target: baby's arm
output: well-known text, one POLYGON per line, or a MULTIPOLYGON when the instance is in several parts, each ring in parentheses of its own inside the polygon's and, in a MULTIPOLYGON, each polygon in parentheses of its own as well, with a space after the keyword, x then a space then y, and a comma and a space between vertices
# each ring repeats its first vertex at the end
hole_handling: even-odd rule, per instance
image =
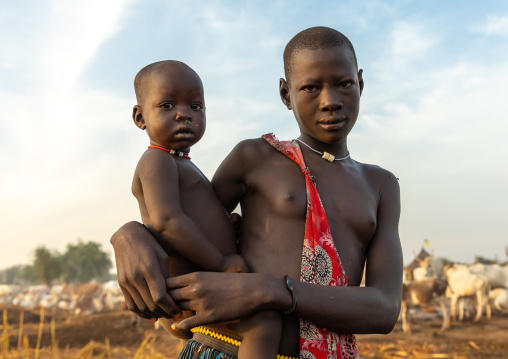
POLYGON ((173 157, 161 151, 152 151, 148 150, 141 158, 136 171, 136 175, 141 184, 142 194, 150 221, 151 227, 161 235, 164 241, 161 245, 166 248, 168 244, 181 255, 206 270, 213 271, 246 272, 247 268, 239 255, 225 256, 209 241, 192 220, 183 211, 180 203, 179 180, 178 168, 173 157))

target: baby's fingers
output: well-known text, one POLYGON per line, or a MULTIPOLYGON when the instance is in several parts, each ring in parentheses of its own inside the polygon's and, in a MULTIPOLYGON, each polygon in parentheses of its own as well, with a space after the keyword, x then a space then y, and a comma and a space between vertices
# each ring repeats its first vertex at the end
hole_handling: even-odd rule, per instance
POLYGON ((174 323, 170 326, 173 330, 184 331, 188 331, 192 329, 193 328, 198 327, 205 324, 209 324, 211 322, 204 320, 206 319, 199 314, 195 315, 190 317, 174 323))

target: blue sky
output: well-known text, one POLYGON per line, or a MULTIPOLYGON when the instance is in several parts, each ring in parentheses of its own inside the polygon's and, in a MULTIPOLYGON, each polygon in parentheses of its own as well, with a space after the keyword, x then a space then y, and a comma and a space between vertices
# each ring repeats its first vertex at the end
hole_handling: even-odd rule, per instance
POLYGON ((132 83, 138 70, 149 63, 165 59, 176 59, 186 62, 201 75, 205 88, 208 126, 204 139, 191 150, 193 161, 209 176, 238 141, 272 131, 283 140, 298 136, 296 122, 278 96, 278 80, 283 76, 282 51, 291 37, 307 27, 322 25, 335 28, 347 35, 354 44, 366 84, 362 97, 360 116, 348 142, 354 160, 377 164, 394 172, 400 179, 402 202, 400 234, 407 263, 427 237, 436 255, 471 263, 475 254, 505 260, 504 248, 508 243, 507 215, 508 149, 507 99, 508 67, 508 3, 503 1, 362 1, 142 1, 127 0, 97 1, 27 1, 3 3, 0 15, 0 94, 2 130, 0 134, 0 199, 1 237, 4 245, 0 255, 0 268, 30 261, 32 251, 38 243, 59 250, 78 238, 99 241, 110 251, 109 237, 123 222, 139 218, 136 202, 129 189, 136 162, 148 143, 147 135, 136 128, 130 118, 135 99, 132 83))

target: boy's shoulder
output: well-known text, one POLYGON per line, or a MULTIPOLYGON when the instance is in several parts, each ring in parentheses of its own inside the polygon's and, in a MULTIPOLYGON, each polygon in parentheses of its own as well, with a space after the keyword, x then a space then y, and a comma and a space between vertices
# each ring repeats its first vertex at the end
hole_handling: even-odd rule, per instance
POLYGON ((386 186, 392 186, 394 185, 398 187, 398 178, 390 171, 379 166, 379 165, 363 163, 353 160, 354 165, 365 180, 375 187, 381 189, 386 186))
POLYGON ((271 145, 267 141, 260 137, 261 138, 247 139, 242 141, 238 143, 232 151, 231 154, 236 158, 244 163, 260 163, 264 159, 276 153, 271 145))
POLYGON ((353 161, 355 165, 360 170, 364 172, 368 175, 372 175, 377 176, 375 175, 386 176, 394 176, 392 172, 378 165, 374 164, 363 163, 356 160, 353 160, 353 161))
MULTIPOLYGON (((261 137, 260 138, 248 139, 242 141, 237 144, 231 153, 232 158, 245 170, 251 169, 252 170, 254 166, 261 165, 266 165, 266 160, 273 157, 279 159, 280 153, 271 144, 261 137)), ((353 165, 355 169, 366 181, 379 188, 388 183, 393 182, 398 183, 398 179, 392 172, 377 165, 364 163, 353 160, 353 165)))
POLYGON ((261 137, 258 138, 248 139, 240 141, 235 147, 234 151, 247 156, 250 156, 260 152, 265 153, 271 146, 261 137))

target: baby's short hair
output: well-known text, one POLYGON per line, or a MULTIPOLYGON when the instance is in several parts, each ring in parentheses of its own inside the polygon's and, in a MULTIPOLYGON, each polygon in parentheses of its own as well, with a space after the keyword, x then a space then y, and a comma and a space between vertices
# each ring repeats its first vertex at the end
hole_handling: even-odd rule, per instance
POLYGON ((188 70, 194 73, 199 78, 196 72, 190 67, 184 63, 179 61, 173 60, 165 60, 150 64, 146 66, 139 71, 135 77, 134 82, 134 86, 137 102, 138 105, 142 105, 145 97, 149 90, 150 86, 150 80, 153 75, 160 70, 168 66, 180 67, 185 70, 188 70))
POLYGON ((326 27, 312 27, 300 32, 292 38, 286 46, 283 56, 284 62, 284 68, 286 79, 288 82, 292 70, 293 62, 293 58, 296 53, 302 50, 313 50, 324 49, 339 46, 344 46, 351 50, 354 58, 355 66, 358 67, 355 51, 353 45, 347 37, 338 31, 334 29, 326 27))

